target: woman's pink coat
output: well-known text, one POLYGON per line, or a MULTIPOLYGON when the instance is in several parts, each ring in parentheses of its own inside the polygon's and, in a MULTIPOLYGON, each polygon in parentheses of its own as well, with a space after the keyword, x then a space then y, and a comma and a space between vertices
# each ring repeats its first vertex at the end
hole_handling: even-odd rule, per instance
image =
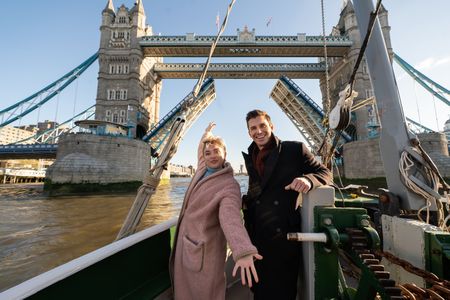
POLYGON ((229 163, 226 163, 224 168, 202 179, 207 167, 203 157, 203 141, 209 134, 205 133, 200 143, 198 153, 198 168, 187 190, 179 217, 175 242, 170 262, 170 268, 175 300, 209 300, 224 299, 226 285, 224 272, 225 266, 227 241, 233 253, 234 261, 245 255, 258 253, 256 249, 252 244, 244 227, 241 216, 241 200, 240 187, 233 175, 233 170, 229 163))

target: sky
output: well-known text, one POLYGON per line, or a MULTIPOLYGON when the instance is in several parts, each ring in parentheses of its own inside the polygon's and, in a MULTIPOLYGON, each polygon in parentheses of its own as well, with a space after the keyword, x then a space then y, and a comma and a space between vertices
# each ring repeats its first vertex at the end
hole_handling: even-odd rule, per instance
MULTIPOLYGON (((36 1, 26 0, 22 1, 3 1, 0 27, 4 29, 1 40, 0 109, 6 108, 36 92, 74 68, 98 50, 100 33, 101 13, 108 0, 89 0, 67 1, 42 0, 36 1)), ((275 133, 283 140, 303 140, 300 134, 281 110, 268 96, 277 80, 219 80, 215 81, 217 97, 185 135, 177 153, 171 162, 186 165, 195 165, 197 143, 204 129, 211 120, 217 123, 214 133, 224 138, 228 149, 227 158, 237 170, 243 162, 241 152, 246 150, 251 141, 246 131, 245 116, 247 111, 257 108, 265 110, 271 115, 275 126, 275 133)), ((413 1, 384 0, 383 4, 389 12, 392 45, 395 52, 409 63, 446 88, 450 89, 450 42, 448 38, 450 1, 443 0, 413 1)), ((322 35, 321 4, 319 0, 291 0, 279 1, 237 0, 233 9, 224 35, 236 35, 236 29, 246 26, 250 29, 255 28, 257 35, 295 35, 300 32, 309 35, 322 35)), ((148 24, 152 26, 154 34, 169 35, 183 35, 190 31, 200 35, 215 35, 217 30, 215 23, 217 14, 223 19, 229 2, 224 0, 167 0, 161 1, 143 0, 148 24)), ((34 124, 39 120, 50 119, 62 122, 95 103, 97 84, 98 63, 96 62, 74 83, 42 109, 21 120, 19 124, 34 124)), ((434 130, 442 130, 446 120, 450 118, 450 108, 427 93, 398 67, 394 66, 405 115, 434 130)), ((196 80, 164 80, 161 95, 161 117, 192 90, 196 80)), ((343 0, 324 0, 325 14, 325 24, 327 35, 338 20, 343 0)), ((321 98, 318 80, 296 80, 297 84, 319 104, 321 98)), ((246 59, 236 58, 234 62, 265 62, 274 61, 266 58, 246 59)), ((113 0, 115 8, 123 4, 128 7, 132 7, 134 0, 113 0)), ((202 62, 206 59, 168 59, 164 62, 202 62)), ((316 61, 305 59, 280 59, 275 61, 298 62, 316 61)), ((224 59, 213 58, 212 62, 224 62, 224 59)))

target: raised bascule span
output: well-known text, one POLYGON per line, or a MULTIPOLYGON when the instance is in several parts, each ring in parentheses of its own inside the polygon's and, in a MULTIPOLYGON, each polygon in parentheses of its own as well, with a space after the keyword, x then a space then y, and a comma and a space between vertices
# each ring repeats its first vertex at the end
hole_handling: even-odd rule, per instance
MULTIPOLYGON (((323 124, 324 113, 321 107, 315 102, 293 81, 286 76, 282 76, 277 82, 270 94, 270 96, 280 107, 286 115, 300 132, 314 152, 317 153, 325 137, 325 133, 326 129, 323 124)), ((353 139, 345 132, 342 132, 342 142, 338 144, 340 145, 344 142, 349 142, 353 139)))
MULTIPOLYGON (((170 132, 171 127, 181 111, 183 107, 187 105, 192 98, 192 94, 190 93, 164 116, 161 120, 154 125, 152 127, 143 138, 143 140, 149 143, 156 152, 160 149, 164 147, 164 144, 170 132)), ((204 82, 196 99, 191 108, 189 117, 187 119, 187 123, 185 126, 186 130, 193 124, 198 117, 216 97, 214 82, 213 78, 208 78, 204 82)))

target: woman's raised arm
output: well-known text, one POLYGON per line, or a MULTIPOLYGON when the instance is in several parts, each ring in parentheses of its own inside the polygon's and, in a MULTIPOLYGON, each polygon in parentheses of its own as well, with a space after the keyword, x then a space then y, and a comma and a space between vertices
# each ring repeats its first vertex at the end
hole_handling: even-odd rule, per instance
POLYGON ((203 145, 204 140, 212 136, 212 129, 217 125, 213 122, 210 122, 206 128, 204 133, 201 138, 198 147, 197 157, 198 159, 198 167, 203 160, 204 160, 203 155, 203 145))

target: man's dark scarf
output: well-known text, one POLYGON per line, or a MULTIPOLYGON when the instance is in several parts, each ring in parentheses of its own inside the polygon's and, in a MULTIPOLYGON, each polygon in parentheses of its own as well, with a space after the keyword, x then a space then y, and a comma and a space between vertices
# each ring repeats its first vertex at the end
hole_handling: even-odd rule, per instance
POLYGON ((270 139, 268 143, 260 150, 256 144, 254 148, 253 149, 252 154, 252 158, 253 164, 260 177, 262 178, 264 173, 264 163, 267 157, 271 151, 275 148, 276 148, 276 141, 274 135, 272 134, 270 139))

